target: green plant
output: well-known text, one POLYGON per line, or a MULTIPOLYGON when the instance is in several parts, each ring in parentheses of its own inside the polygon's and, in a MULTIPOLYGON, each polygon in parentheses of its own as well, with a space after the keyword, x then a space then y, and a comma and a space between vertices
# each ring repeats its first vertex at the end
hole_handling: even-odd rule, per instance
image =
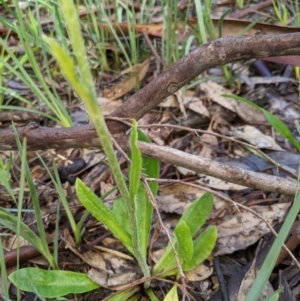
POLYGON ((288 10, 284 1, 280 0, 279 1, 275 1, 273 0, 272 2, 274 11, 279 21, 285 26, 287 25, 288 19, 288 10))
MULTIPOLYGON (((46 82, 39 66, 37 62, 35 53, 39 50, 42 50, 44 59, 44 63, 48 72, 48 77, 51 81, 51 76, 48 68, 49 62, 46 60, 47 56, 46 48, 44 42, 38 38, 38 32, 42 32, 41 24, 36 21, 31 12, 27 15, 31 16, 29 24, 25 23, 18 1, 14 1, 16 13, 5 5, 4 5, 9 13, 18 21, 18 24, 0 16, 0 22, 14 32, 16 32, 20 41, 24 47, 25 53, 22 58, 18 57, 14 53, 7 45, 4 40, 0 39, 0 45, 7 54, 6 57, 0 57, 0 64, 12 74, 23 82, 49 109, 53 113, 55 117, 51 116, 48 113, 47 117, 56 121, 67 127, 72 125, 70 117, 64 105, 61 101, 56 92, 54 85, 50 88, 46 82), (32 74, 23 65, 28 62, 29 62, 33 72, 39 83, 39 86, 34 82, 32 74)), ((14 97, 17 93, 6 88, 2 88, 1 90, 12 94, 14 97)), ((29 105, 31 104, 23 98, 19 96, 19 100, 24 101, 29 105)), ((2 105, 0 109, 12 109, 12 108, 2 105)), ((23 108, 23 110, 32 110, 29 108, 23 108)), ((16 110, 20 109, 17 107, 12 107, 16 110)), ((41 112, 44 116, 46 114, 41 112)))
MULTIPOLYGON (((212 225, 195 238, 194 237, 209 216, 212 209, 213 202, 213 198, 211 194, 204 194, 201 198, 193 202, 193 203, 184 213, 177 225, 174 231, 175 235, 172 241, 178 253, 179 261, 181 262, 183 271, 188 271, 193 269, 207 258, 211 252, 215 244, 217 236, 216 227, 212 225)), ((169 244, 159 261, 155 265, 152 271, 153 275, 161 274, 164 275, 170 275, 178 273, 178 268, 176 267, 176 263, 173 251, 170 244, 169 244), (173 268, 173 270, 169 270, 173 268)))
POLYGON ((60 198, 60 202, 62 203, 65 210, 75 237, 75 242, 80 245, 82 230, 82 226, 84 222, 87 217, 87 214, 84 214, 78 224, 76 224, 76 223, 71 210, 67 199, 66 198, 64 190, 63 190, 57 168, 54 162, 53 161, 54 177, 51 173, 49 169, 44 161, 41 157, 39 154, 38 156, 48 174, 58 193, 60 198))
POLYGON ((2 235, 0 235, 0 265, 1 273, 2 283, 3 297, 4 297, 8 298, 9 296, 8 289, 9 285, 8 284, 7 271, 4 258, 4 252, 2 242, 2 235))
MULTIPOLYGON (((39 200, 31 175, 28 164, 26 160, 26 140, 24 140, 22 147, 16 129, 14 128, 15 135, 18 148, 19 152, 22 156, 21 180, 21 188, 19 192, 18 205, 18 214, 21 214, 22 210, 21 209, 24 191, 24 185, 25 177, 28 184, 33 205, 36 218, 39 235, 38 237, 26 224, 21 221, 20 215, 17 217, 11 213, 7 210, 0 208, 0 223, 9 229, 18 234, 33 245, 48 261, 52 268, 57 268, 57 262, 55 262, 49 250, 44 227, 41 215, 39 200)), ((11 190, 11 188, 6 185, 6 189, 11 190)), ((14 195, 10 193, 14 200, 15 200, 14 195)))
MULTIPOLYGON (((63 73, 79 97, 84 103, 87 111, 99 137, 103 150, 106 155, 118 188, 121 194, 121 198, 116 200, 112 210, 106 207, 102 201, 81 181, 77 178, 76 185, 76 190, 79 200, 93 216, 104 224, 124 245, 135 257, 144 275, 145 281, 144 285, 148 292, 151 292, 149 280, 151 274, 146 260, 153 209, 148 197, 157 195, 158 183, 147 184, 140 180, 146 177, 157 178, 159 174, 159 163, 155 160, 142 157, 137 143, 138 139, 148 141, 148 139, 143 133, 138 131, 136 123, 133 119, 130 140, 131 149, 129 169, 129 182, 128 186, 122 173, 112 145, 111 140, 104 118, 103 113, 97 102, 97 98, 92 76, 86 56, 84 42, 82 37, 77 13, 72 0, 59 0, 60 5, 67 27, 76 62, 68 51, 52 38, 44 36, 43 38, 58 62, 63 73)), ((207 258, 214 246, 217 236, 216 227, 210 226, 199 235, 195 235, 208 217, 212 207, 212 195, 206 194, 192 205, 182 217, 175 230, 173 238, 152 274, 166 276, 172 274, 180 276, 179 270, 189 271, 207 258)), ((61 291, 61 285, 65 285, 58 270, 48 271, 28 268, 16 271, 10 276, 10 280, 19 287, 46 296, 57 297, 71 291, 70 285, 75 288, 82 280, 82 275, 76 273, 71 275, 66 272, 66 283, 67 291, 61 291), (34 281, 34 275, 40 273, 42 282, 34 281), (58 286, 52 279, 58 277, 62 280, 58 286), (43 289, 46 282, 51 286, 51 291, 43 289), (25 283, 27 278, 31 278, 32 287, 25 283)), ((113 297, 110 300, 121 300, 125 294, 132 295, 132 289, 113 297)), ((85 278, 88 290, 93 289, 99 286, 85 278)), ((29 178, 27 178, 34 200, 36 193, 29 178)), ((26 237, 42 249, 34 237, 26 237)), ((49 259, 53 268, 57 269, 57 263, 50 258, 49 259)), ((57 178, 52 182, 59 186, 57 178)), ((5 217, 9 221, 10 216, 5 217)), ((133 300, 138 297, 132 296, 133 300)), ((174 294, 172 289, 170 295, 174 294)))
POLYGON ((11 274, 9 278, 14 284, 18 284, 18 287, 23 290, 33 292, 38 292, 41 296, 49 298, 54 298, 65 295, 71 293, 75 294, 82 293, 93 290, 99 287, 99 285, 90 280, 86 274, 68 271, 56 270, 51 271, 34 268, 25 268, 17 271, 11 274))
POLYGON ((11 154, 10 157, 6 165, 0 156, 0 181, 7 191, 12 198, 15 202, 16 204, 16 200, 12 189, 10 183, 10 172, 12 165, 12 158, 11 154))

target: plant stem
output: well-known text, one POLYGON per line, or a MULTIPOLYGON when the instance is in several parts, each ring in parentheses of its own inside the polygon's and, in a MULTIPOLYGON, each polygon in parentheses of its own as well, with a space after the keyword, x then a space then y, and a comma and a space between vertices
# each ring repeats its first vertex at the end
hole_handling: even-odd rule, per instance
POLYGON ((82 86, 74 88, 83 102, 89 115, 91 121, 95 128, 104 152, 107 157, 111 170, 119 190, 127 205, 128 213, 130 224, 131 235, 133 252, 142 270, 145 277, 150 277, 150 272, 145 259, 142 254, 138 238, 138 226, 135 211, 134 198, 132 198, 128 189, 123 175, 113 148, 110 136, 101 107, 99 106, 90 68, 87 60, 86 51, 83 38, 81 33, 78 15, 72 0, 59 0, 64 15, 72 45, 78 64, 79 73, 81 76, 81 80, 76 82, 82 86))
POLYGON ((125 182, 124 177, 121 170, 112 145, 109 132, 107 127, 105 121, 101 108, 97 104, 91 103, 85 103, 88 112, 92 122, 94 125, 100 140, 103 150, 106 155, 112 172, 119 190, 127 205, 128 213, 130 222, 130 227, 132 239, 132 245, 135 256, 140 266, 145 277, 150 277, 150 272, 145 259, 142 254, 140 246, 138 242, 138 233, 137 231, 138 227, 135 215, 135 211, 134 200, 131 196, 125 182))

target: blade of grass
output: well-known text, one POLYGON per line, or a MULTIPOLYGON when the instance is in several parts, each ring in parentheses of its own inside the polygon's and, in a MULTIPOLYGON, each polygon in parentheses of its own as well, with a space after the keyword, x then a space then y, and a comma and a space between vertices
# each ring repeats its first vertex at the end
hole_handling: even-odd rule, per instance
POLYGON ((201 0, 195 0, 195 3, 197 15, 198 24, 199 34, 199 44, 206 43, 207 43, 207 38, 206 36, 205 25, 202 11, 202 7, 201 0))
MULTIPOLYGON (((34 94, 48 107, 50 111, 52 111, 57 118, 54 120, 61 122, 64 126, 69 126, 72 124, 67 121, 68 117, 67 118, 68 114, 64 106, 59 99, 55 99, 51 93, 43 78, 43 76, 40 72, 39 68, 36 61, 29 63, 34 64, 35 68, 34 70, 39 73, 38 80, 40 83, 44 82, 43 88, 45 89, 45 92, 42 91, 34 81, 31 76, 21 64, 22 61, 14 54, 4 41, 0 39, 0 44, 7 53, 10 58, 11 58, 15 65, 11 65, 11 63, 7 62, 0 57, 0 63, 4 64, 5 68, 6 68, 15 76, 22 81, 25 85, 29 87, 34 94)), ((35 60, 34 55, 32 53, 33 60, 35 60)), ((27 60, 27 56, 24 56, 25 60, 27 60)), ((0 18, 0 24, 1 22, 1 16, 0 18)), ((51 116, 50 119, 54 119, 51 116)), ((32 52, 32 48, 30 51, 32 52)))
POLYGON ((7 274, 6 266, 4 258, 4 251, 2 243, 2 235, 0 235, 0 267, 1 271, 2 285, 2 290, 3 294, 2 295, 7 298, 9 297, 8 287, 7 274))
POLYGON ((65 195, 64 190, 60 181, 60 177, 59 177, 57 168, 54 161, 53 162, 53 168, 55 177, 53 176, 48 167, 41 156, 37 154, 38 157, 45 169, 55 187, 57 192, 59 195, 60 202, 62 203, 68 218, 70 224, 74 234, 76 243, 79 244, 80 242, 80 231, 78 231, 76 223, 71 210, 69 204, 65 195))
MULTIPOLYGON (((27 145, 26 138, 23 140, 22 151, 20 154, 21 158, 21 169, 20 180, 19 191, 18 202, 17 207, 18 205, 17 218, 17 233, 16 231, 17 238, 16 242, 17 248, 17 262, 16 269, 19 270, 19 259, 20 251, 19 253, 20 242, 21 232, 20 234, 22 219, 22 209, 24 193, 25 185, 26 165, 26 153, 27 145)), ((20 296, 20 290, 18 284, 17 287, 17 295, 20 296)), ((18 283, 18 278, 17 281, 18 283)))
MULTIPOLYGON (((53 257, 51 254, 49 249, 43 222, 41 214, 41 211, 39 203, 39 199, 33 182, 28 164, 26 160, 25 161, 25 166, 24 168, 25 172, 25 176, 29 187, 31 199, 33 204, 38 231, 40 236, 39 239, 41 243, 42 247, 42 252, 41 252, 46 258, 50 264, 54 269, 58 269, 58 267, 57 262, 55 262, 53 257)), ((22 154, 23 150, 22 146, 19 139, 17 131, 14 125, 13 124, 13 129, 15 136, 18 149, 19 153, 22 154)))
POLYGON ((264 287, 268 280, 273 270, 278 257, 285 240, 294 222, 298 215, 300 208, 300 199, 299 188, 300 170, 298 176, 298 182, 297 193, 294 200, 293 204, 287 215, 283 224, 264 262, 253 284, 246 297, 245 301, 249 301, 258 300, 264 287))
POLYGON ((40 67, 37 62, 35 56, 33 49, 34 49, 31 44, 32 40, 37 40, 37 38, 33 33, 33 38, 29 38, 31 31, 25 25, 24 20, 24 16, 19 6, 19 1, 15 0, 14 1, 18 23, 18 26, 15 26, 15 30, 17 33, 21 43, 23 46, 31 66, 40 84, 45 92, 41 92, 39 88, 37 88, 42 96, 41 99, 54 113, 59 119, 62 124, 67 127, 72 125, 71 119, 65 107, 58 97, 58 99, 54 97, 45 81, 43 76, 40 70, 40 67), (47 97, 44 95, 46 93, 47 97))

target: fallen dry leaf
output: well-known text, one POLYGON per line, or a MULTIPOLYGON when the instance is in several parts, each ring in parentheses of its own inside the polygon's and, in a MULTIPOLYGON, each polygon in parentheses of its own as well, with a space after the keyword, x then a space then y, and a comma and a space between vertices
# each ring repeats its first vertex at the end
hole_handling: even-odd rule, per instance
POLYGON ((275 141, 271 136, 263 134, 261 131, 254 127, 249 125, 244 125, 246 126, 236 127, 231 127, 230 129, 230 133, 229 133, 232 137, 239 138, 240 138, 258 147, 259 148, 265 148, 275 150, 282 150, 282 149, 275 141))
POLYGON ((80 252, 68 230, 65 228, 63 239, 66 243, 66 247, 68 248, 85 262, 93 269, 89 269, 88 275, 93 281, 104 287, 114 290, 118 290, 122 289, 126 285, 137 279, 140 275, 137 272, 137 267, 132 258, 127 255, 111 250, 104 248, 107 251, 101 251, 87 250, 83 252, 80 252))
POLYGON ((119 98, 138 86, 139 82, 144 78, 149 68, 150 64, 150 59, 147 59, 142 63, 127 69, 122 72, 123 75, 128 74, 129 74, 129 78, 122 78, 120 82, 111 88, 107 89, 106 88, 103 92, 104 97, 114 100, 119 98))
MULTIPOLYGON (((226 254, 230 254, 236 251, 245 249, 259 240, 264 235, 270 232, 270 230, 262 220, 248 211, 241 209, 241 213, 237 213, 233 215, 226 215, 221 222, 217 225, 218 229, 218 238, 214 255, 217 256, 226 254)), ((286 213, 290 206, 290 203, 281 203, 267 206, 254 206, 250 208, 265 218, 273 227, 283 221, 286 213)))
POLYGON ((266 123, 266 119, 263 113, 257 109, 245 103, 229 98, 223 96, 221 95, 228 94, 232 94, 232 91, 212 81, 208 81, 200 84, 200 89, 206 92, 208 98, 212 101, 217 103, 221 106, 235 113, 246 122, 250 124, 262 124, 266 123))
MULTIPOLYGON (((239 289, 238 295, 236 299, 237 300, 245 300, 247 295, 257 276, 258 270, 257 272, 256 265, 256 260, 254 259, 251 266, 243 279, 239 289)), ((264 300, 274 292, 272 286, 268 280, 263 290, 259 299, 260 300, 264 300)))

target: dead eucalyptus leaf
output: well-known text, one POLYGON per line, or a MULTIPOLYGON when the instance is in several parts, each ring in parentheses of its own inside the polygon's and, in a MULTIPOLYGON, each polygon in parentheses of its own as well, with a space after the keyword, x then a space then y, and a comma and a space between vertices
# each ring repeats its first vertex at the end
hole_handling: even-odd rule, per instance
MULTIPOLYGON (((236 251, 245 249, 259 240, 264 235, 271 231, 265 223, 265 222, 250 212, 245 210, 241 210, 241 213, 237 213, 233 215, 228 215, 224 216, 222 221, 217 225, 218 229, 218 238, 214 255, 217 256, 226 254, 230 254, 236 251)), ((286 213, 290 206, 290 203, 281 203, 267 206, 254 206, 250 208, 258 213, 268 221, 273 227, 277 224, 282 222, 286 213)))

